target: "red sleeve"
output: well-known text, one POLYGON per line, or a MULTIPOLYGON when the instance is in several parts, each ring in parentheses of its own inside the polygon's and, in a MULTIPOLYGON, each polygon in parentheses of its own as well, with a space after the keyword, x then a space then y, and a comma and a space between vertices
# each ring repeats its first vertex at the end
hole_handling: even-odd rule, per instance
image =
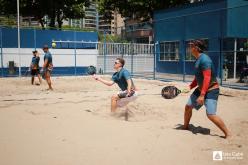
POLYGON ((197 86, 196 76, 195 78, 194 76, 194 79, 189 86, 190 88, 191 89, 192 89, 197 86))
POLYGON ((205 95, 209 87, 210 82, 211 78, 211 69, 208 69, 203 71, 203 76, 204 78, 201 91, 201 95, 205 95))

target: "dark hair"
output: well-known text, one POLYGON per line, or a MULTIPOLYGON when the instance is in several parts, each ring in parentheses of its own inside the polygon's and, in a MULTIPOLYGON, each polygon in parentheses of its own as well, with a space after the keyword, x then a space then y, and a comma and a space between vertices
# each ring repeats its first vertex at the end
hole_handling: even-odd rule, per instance
POLYGON ((36 53, 38 52, 35 50, 31 52, 36 53))
POLYGON ((195 40, 191 42, 190 43, 190 44, 195 46, 201 54, 202 53, 204 53, 202 52, 206 50, 206 46, 204 41, 202 40, 195 40))
POLYGON ((49 49, 48 45, 45 44, 43 47, 43 49, 49 49))
POLYGON ((122 64, 122 68, 125 64, 125 60, 122 58, 116 58, 116 60, 117 60, 122 64))

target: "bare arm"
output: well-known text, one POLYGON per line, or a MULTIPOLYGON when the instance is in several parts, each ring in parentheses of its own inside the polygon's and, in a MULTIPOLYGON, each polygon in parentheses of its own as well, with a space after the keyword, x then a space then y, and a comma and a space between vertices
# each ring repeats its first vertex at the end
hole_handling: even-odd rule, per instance
POLYGON ((98 81, 108 86, 112 86, 114 83, 114 81, 108 81, 101 78, 95 75, 93 75, 93 78, 98 81))
POLYGON ((44 62, 43 67, 43 69, 45 69, 48 63, 48 59, 47 58, 44 62))
POLYGON ((128 88, 127 86, 128 94, 131 94, 132 83, 131 79, 129 79, 127 80, 128 88))
POLYGON ((197 86, 196 76, 195 78, 194 76, 194 78, 190 85, 189 86, 190 90, 197 86))

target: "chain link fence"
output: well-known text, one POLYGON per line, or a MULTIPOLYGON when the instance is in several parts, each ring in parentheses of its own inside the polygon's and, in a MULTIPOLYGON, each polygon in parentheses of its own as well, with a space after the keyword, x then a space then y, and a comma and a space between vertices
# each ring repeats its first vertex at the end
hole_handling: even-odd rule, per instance
MULTIPOLYGON (((15 29, 12 33, 5 34, 5 28, 16 29, 16 24, 15 17, 7 17, 0 16, 0 44, 1 66, 1 72, 0 76, 5 77, 14 76, 18 76, 18 69, 20 66, 21 75, 24 76, 29 67, 32 56, 32 50, 39 50, 42 64, 43 52, 41 48, 41 43, 47 43, 50 47, 54 42, 56 46, 50 50, 53 56, 54 66, 53 74, 58 76, 63 75, 86 75, 88 65, 95 65, 99 74, 111 74, 115 72, 113 69, 114 61, 117 57, 121 57, 125 59, 126 63, 125 67, 129 70, 134 77, 167 81, 181 81, 190 82, 194 76, 194 65, 195 59, 191 53, 189 43, 193 39, 177 40, 166 40, 154 41, 154 28, 152 22, 131 23, 121 27, 115 27, 111 32, 111 26, 96 33, 95 39, 90 39, 84 40, 82 36, 83 31, 89 31, 93 33, 97 30, 81 29, 75 29, 75 27, 69 30, 62 29, 60 30, 52 30, 46 26, 46 30, 42 29, 37 22, 31 18, 21 22, 21 45, 25 45, 18 51, 15 46, 17 42, 17 33, 15 29), (55 34, 60 35, 60 32, 70 32, 70 38, 62 37, 57 39, 55 34), (47 30, 50 33, 46 34, 47 30)), ((247 73, 248 57, 248 38, 207 37, 205 38, 193 38, 204 40, 207 48, 205 53, 209 55, 213 62, 215 67, 215 72, 221 85, 235 88, 248 89, 248 77, 247 73)), ((187 36, 187 30, 184 30, 183 36, 187 36)), ((169 23, 172 20, 162 20, 169 23)), ((183 16, 184 21, 187 16, 183 16)))

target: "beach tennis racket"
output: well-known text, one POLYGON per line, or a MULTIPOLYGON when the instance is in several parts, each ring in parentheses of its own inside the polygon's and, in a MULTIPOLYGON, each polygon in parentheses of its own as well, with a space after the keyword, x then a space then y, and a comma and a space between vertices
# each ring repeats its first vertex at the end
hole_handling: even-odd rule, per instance
POLYGON ((173 99, 179 95, 181 93, 186 93, 190 92, 186 90, 181 90, 174 86, 167 86, 163 88, 161 92, 162 97, 166 99, 173 99))
POLYGON ((96 74, 96 67, 92 66, 89 66, 87 72, 89 75, 93 75, 96 74))

